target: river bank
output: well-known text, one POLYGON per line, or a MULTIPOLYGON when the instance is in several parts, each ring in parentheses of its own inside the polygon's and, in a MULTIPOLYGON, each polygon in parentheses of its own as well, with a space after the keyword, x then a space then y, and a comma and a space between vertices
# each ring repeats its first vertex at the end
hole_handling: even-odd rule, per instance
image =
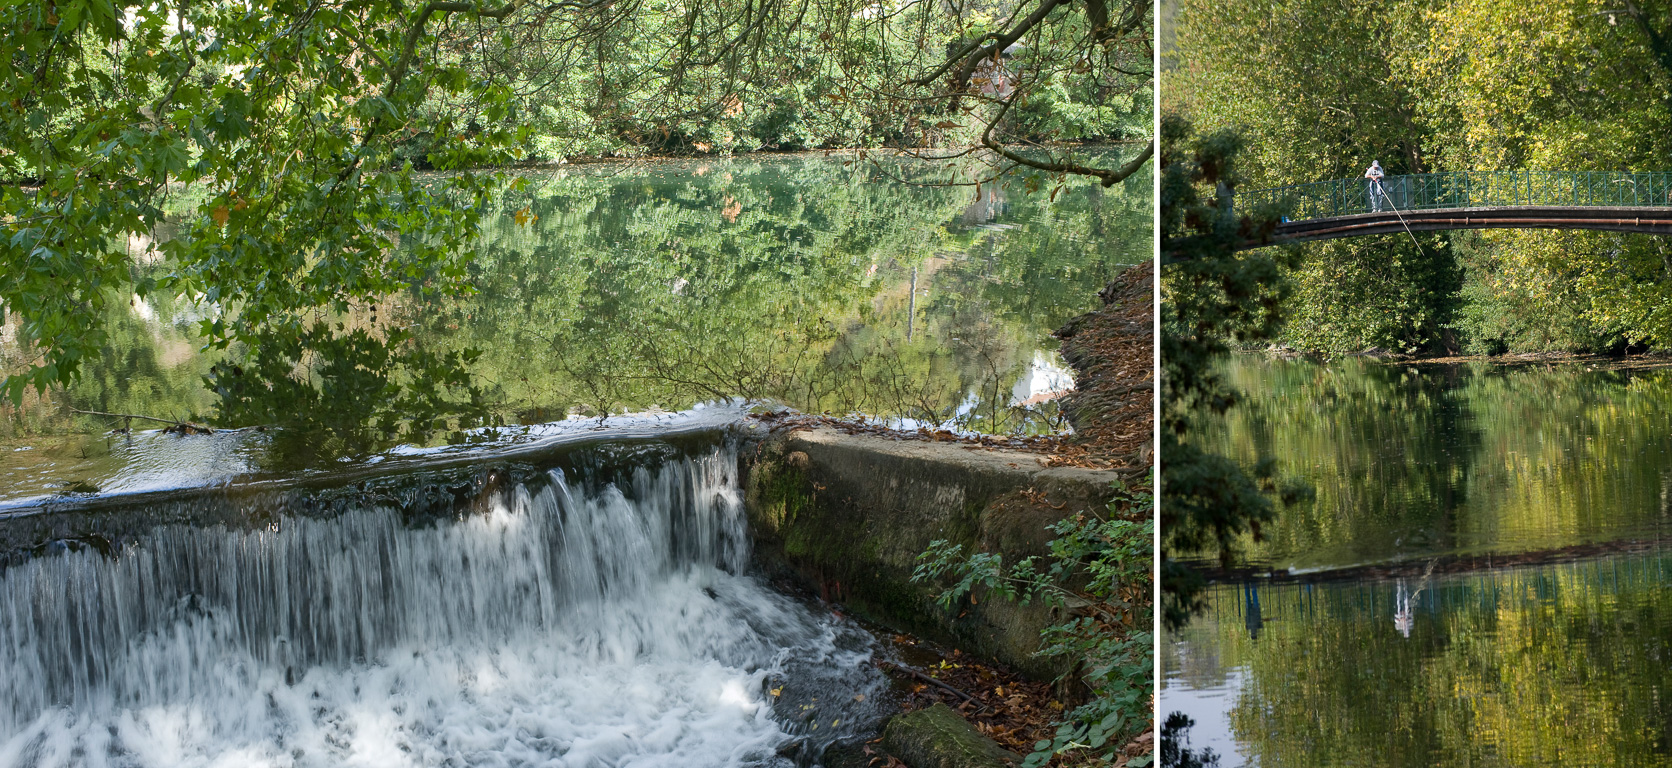
MULTIPOLYGON (((1050 734, 1046 726, 1083 701, 1086 691, 1076 683, 1077 660, 1040 658, 1041 631, 1064 616, 1042 605, 1018 606, 980 589, 947 608, 937 602, 948 582, 913 578, 919 557, 934 539, 948 540, 971 552, 997 552, 1007 561, 1048 554, 1049 524, 1076 514, 1101 514, 1117 497, 1114 482, 1145 487, 1152 465, 1153 414, 1147 399, 1152 383, 1152 270, 1142 265, 1125 271, 1100 293, 1104 307, 1070 321, 1057 334, 1076 373, 1074 394, 1065 403, 1075 426, 1073 435, 1031 438, 969 437, 927 431, 903 432, 865 424, 773 414, 754 416, 768 437, 748 459, 746 503, 757 550, 767 570, 818 595, 821 600, 882 627, 911 654, 931 653, 901 706, 901 714, 919 712, 939 703, 953 710, 921 722, 923 728, 952 728, 960 716, 1002 747, 1024 755, 1050 734)), ((1146 731, 1122 749, 1117 765, 1151 752, 1154 733, 1146 731)), ((898 739, 890 748, 922 761, 926 746, 901 746, 898 739)), ((1154 510, 1116 505, 1113 514, 1147 518, 1154 510)), ((1141 607, 1129 631, 1148 628, 1148 607, 1141 607)), ((969 749, 952 737, 937 749, 969 749)))
MULTIPOLYGON (((569 155, 552 158, 533 158, 505 166, 480 166, 478 170, 502 168, 511 169, 547 169, 567 166, 619 165, 625 167, 634 165, 673 161, 819 158, 945 160, 985 151, 980 145, 903 147, 888 146, 793 149, 762 148, 740 151, 705 151, 693 146, 685 152, 652 151, 630 155, 569 155)), ((1055 151, 1097 151, 1108 148, 1145 145, 1148 139, 1115 139, 1101 138, 1072 141, 1049 141, 1030 144, 1026 147, 1055 151)))
POLYGON ((1672 366, 1672 351, 1656 351, 1624 354, 1549 352, 1502 353, 1497 355, 1405 354, 1376 349, 1350 353, 1323 353, 1301 352, 1283 346, 1261 349, 1244 349, 1237 354, 1262 355, 1276 359, 1296 359, 1322 361, 1337 359, 1363 359, 1394 364, 1429 365, 1443 365, 1473 363, 1486 363, 1503 366, 1534 366, 1581 365, 1594 369, 1621 370, 1644 370, 1672 366))

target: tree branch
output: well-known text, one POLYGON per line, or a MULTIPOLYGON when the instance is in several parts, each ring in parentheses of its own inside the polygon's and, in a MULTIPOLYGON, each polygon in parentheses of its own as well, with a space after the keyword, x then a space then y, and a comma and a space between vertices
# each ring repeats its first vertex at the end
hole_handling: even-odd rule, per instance
POLYGON ((187 36, 185 28, 185 2, 181 2, 176 6, 177 37, 181 41, 186 65, 176 77, 167 92, 163 95, 152 109, 152 119, 160 123, 163 111, 172 100, 185 80, 197 63, 193 50, 194 41, 187 36))
POLYGON ((1129 177, 1145 164, 1153 155, 1155 144, 1152 139, 1136 157, 1116 169, 1097 168, 1064 161, 1060 162, 1034 160, 1014 152, 991 136, 993 129, 1008 110, 1011 102, 1006 102, 1004 107, 989 123, 981 138, 981 144, 1008 160, 1021 165, 1049 172, 1091 176, 1099 179, 1103 187, 1107 188, 1129 177))
POLYGON ((1006 33, 988 33, 967 44, 931 73, 910 83, 917 85, 930 85, 948 71, 962 63, 952 85, 957 89, 964 87, 981 61, 1008 47, 1040 23, 1059 6, 1067 4, 1070 0, 1044 0, 1041 6, 1006 33), (978 48, 984 41, 993 40, 992 44, 978 48))
POLYGON ((1664 36, 1650 24, 1645 14, 1634 2, 1627 0, 1625 4, 1625 13, 1634 19, 1647 38, 1651 49, 1663 70, 1668 74, 1672 76, 1672 47, 1664 36))
POLYGON ((966 58, 954 81, 954 88, 962 88, 967 84, 980 62, 1003 51, 1045 20, 1046 17, 1058 7, 1067 4, 1068 0, 1044 0, 1040 7, 1009 31, 996 37, 993 42, 966 58))
POLYGON ((887 661, 879 661, 878 666, 896 671, 938 687, 953 694, 982 709, 988 709, 988 706, 969 694, 945 682, 910 667, 887 661))
POLYGON ((202 431, 206 433, 212 433, 217 431, 211 428, 183 421, 136 414, 127 414, 93 411, 70 408, 71 412, 81 414, 128 419, 138 419, 163 423, 202 431))
POLYGON ((385 98, 389 98, 405 77, 415 50, 416 44, 424 29, 430 16, 436 13, 472 13, 476 16, 503 20, 521 6, 527 0, 515 0, 494 10, 481 10, 476 3, 438 0, 430 0, 419 12, 418 17, 408 31, 404 41, 401 55, 396 64, 384 94, 385 98))

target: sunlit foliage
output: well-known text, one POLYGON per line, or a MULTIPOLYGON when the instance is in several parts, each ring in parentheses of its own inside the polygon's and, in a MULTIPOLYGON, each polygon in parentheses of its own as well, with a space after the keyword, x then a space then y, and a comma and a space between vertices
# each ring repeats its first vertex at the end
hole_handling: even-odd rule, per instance
MULTIPOLYGON (((1189 114, 1206 128, 1239 126, 1248 138, 1250 184, 1261 187, 1357 176, 1375 159, 1393 174, 1470 170, 1667 170, 1672 162, 1672 8, 1663 3, 1610 3, 1600 0, 1530 3, 1477 0, 1214 2, 1181 0, 1172 90, 1189 114)), ((1534 230, 1361 238, 1310 245, 1291 275, 1295 291, 1284 341, 1305 350, 1352 351, 1374 348, 1403 352, 1608 349, 1628 342, 1662 346, 1672 342, 1666 241, 1642 235, 1534 230)))

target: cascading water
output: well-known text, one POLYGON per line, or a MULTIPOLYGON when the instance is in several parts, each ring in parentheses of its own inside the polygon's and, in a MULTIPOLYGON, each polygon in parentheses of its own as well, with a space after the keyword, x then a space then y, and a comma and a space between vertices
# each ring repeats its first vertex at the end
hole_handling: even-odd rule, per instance
POLYGON ((870 664, 870 637, 775 593, 744 572, 749 554, 733 450, 716 451, 633 471, 631 479, 585 491, 554 470, 542 481, 495 491, 483 512, 426 526, 411 526, 396 509, 367 505, 324 520, 296 516, 253 531, 166 525, 109 557, 90 550, 37 557, 0 572, 0 766, 744 766, 789 764, 779 753, 807 755, 877 718, 884 684, 870 664))

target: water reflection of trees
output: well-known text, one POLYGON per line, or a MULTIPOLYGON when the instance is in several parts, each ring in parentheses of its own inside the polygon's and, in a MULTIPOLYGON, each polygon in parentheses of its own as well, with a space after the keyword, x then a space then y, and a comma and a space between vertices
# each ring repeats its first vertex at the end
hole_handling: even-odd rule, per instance
POLYGON ((1161 730, 1160 765, 1164 768, 1217 768, 1219 764, 1219 756, 1210 748, 1205 747, 1199 750, 1191 748, 1188 734, 1195 724, 1193 720, 1181 712, 1173 712, 1166 717, 1161 730))
POLYGON ((1524 551, 1639 533, 1661 521, 1663 477, 1672 477, 1672 391, 1672 371, 1592 372, 1576 366, 1510 368, 1481 364, 1412 367, 1364 360, 1272 361, 1243 357, 1229 363, 1227 375, 1246 395, 1246 403, 1200 437, 1236 456, 1282 455, 1286 469, 1314 485, 1317 500, 1285 509, 1264 529, 1265 543, 1250 546, 1253 558, 1278 564, 1339 565, 1454 551, 1524 551))
POLYGON ((721 395, 781 399, 803 410, 896 417, 996 432, 1040 427, 1010 403, 1010 390, 1052 328, 1088 307, 1097 288, 1123 265, 1144 258, 1147 195, 1140 187, 1110 192, 1085 184, 1057 196, 1010 194, 1010 231, 963 230, 951 225, 969 202, 963 189, 870 184, 867 170, 828 163, 723 165, 700 173, 644 172, 601 180, 581 173, 539 179, 509 204, 538 218, 503 217, 486 232, 489 259, 480 264, 481 297, 439 311, 423 308, 428 328, 460 327, 436 337, 483 349, 483 367, 511 410, 614 412, 650 407, 676 408, 721 395))
POLYGON ((112 345, 70 392, 12 411, 4 429, 11 435, 104 430, 114 425, 85 417, 65 419, 61 407, 285 427, 271 442, 289 464, 371 452, 402 442, 457 441, 469 427, 660 407, 674 409, 721 397, 776 398, 809 411, 856 412, 997 432, 1051 427, 1056 414, 1012 406, 1010 389, 1054 327, 1094 304, 1096 290, 1120 268, 1148 257, 1150 192, 1143 178, 1109 190, 1072 182, 1059 194, 1007 191, 1009 229, 966 229, 957 224, 970 199, 965 189, 876 183, 869 166, 828 161, 716 163, 538 174, 504 197, 506 209, 483 229, 481 258, 471 265, 472 296, 391 295, 376 303, 340 306, 261 337, 250 349, 199 350, 198 323, 215 320, 221 307, 153 307, 150 315, 116 308, 112 345))
MULTIPOLYGON (((109 336, 98 360, 84 366, 80 381, 66 399, 71 406, 85 410, 155 415, 186 420, 207 411, 215 399, 202 383, 214 357, 199 352, 200 343, 185 325, 197 317, 197 309, 157 295, 109 307, 105 324, 109 336)), ((31 389, 20 409, 0 404, 0 431, 0 439, 86 430, 99 431, 111 428, 111 422, 86 415, 67 420, 61 412, 61 399, 36 396, 31 389)), ((16 359, 26 352, 6 342, 10 337, 0 330, 0 375, 28 361, 16 359)))
POLYGON ((1245 630, 1243 588, 1228 585, 1212 591, 1209 614, 1190 630, 1193 642, 1213 645, 1226 663, 1244 671, 1231 720, 1236 737, 1260 766, 1380 765, 1385 766, 1664 765, 1672 745, 1672 708, 1664 662, 1672 652, 1672 556, 1620 557, 1435 580, 1414 605, 1409 639, 1391 621, 1399 609, 1397 583, 1384 581, 1323 585, 1284 585, 1259 588, 1267 620, 1257 640, 1245 630))

